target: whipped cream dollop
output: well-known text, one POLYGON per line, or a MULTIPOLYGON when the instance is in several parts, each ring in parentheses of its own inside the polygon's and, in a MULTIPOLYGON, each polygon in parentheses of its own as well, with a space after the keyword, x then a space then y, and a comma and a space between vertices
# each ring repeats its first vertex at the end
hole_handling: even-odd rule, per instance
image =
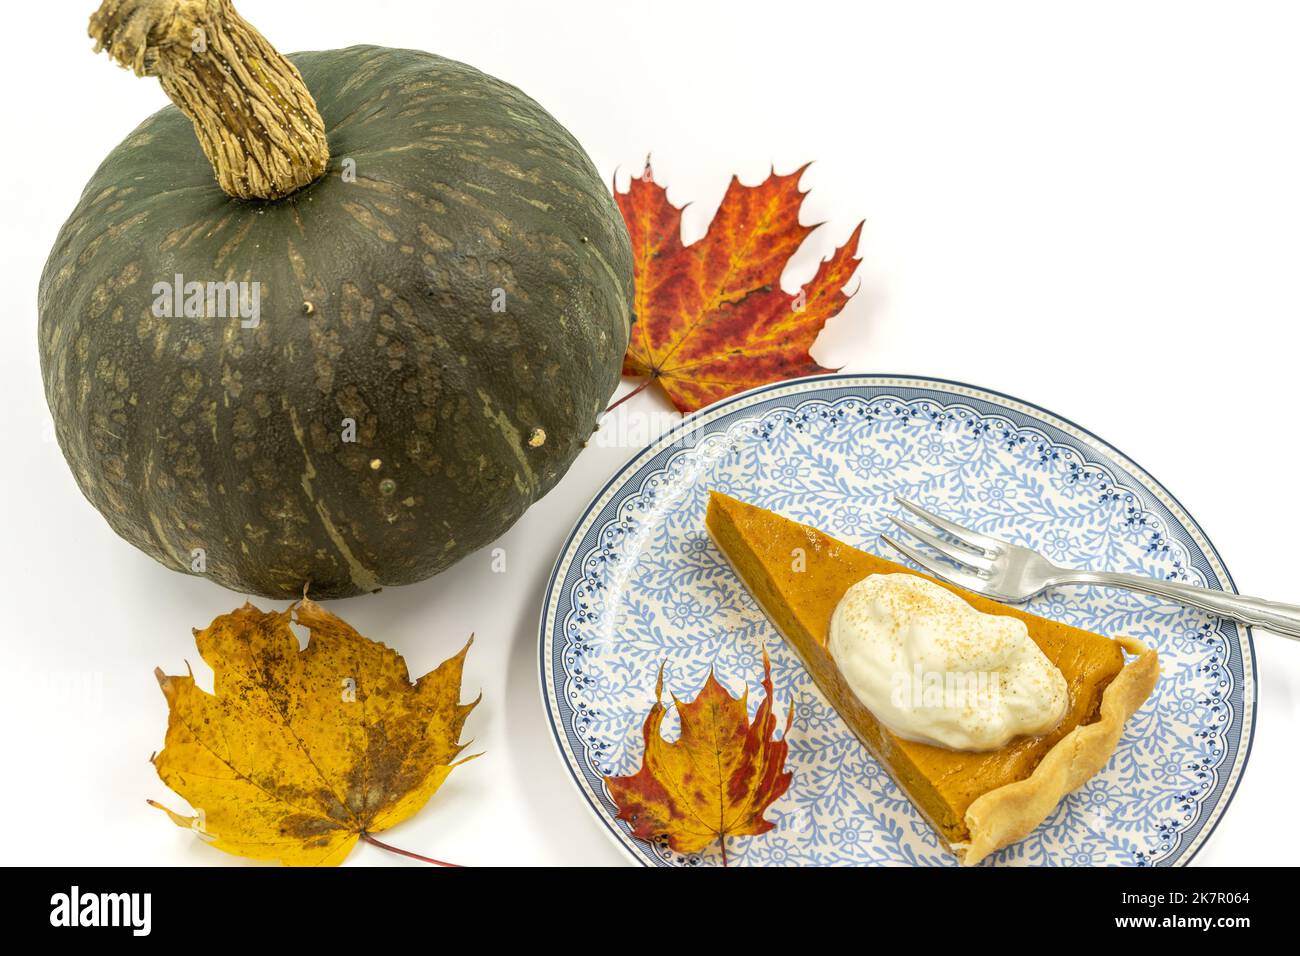
POLYGON ((899 737, 963 751, 998 750, 1016 736, 1048 733, 1057 726, 1067 710, 1068 694, 1065 678, 1030 637, 1023 621, 1009 616, 983 614, 956 594, 912 573, 873 574, 850 587, 835 609, 830 625, 829 651, 852 691, 882 724, 899 737))

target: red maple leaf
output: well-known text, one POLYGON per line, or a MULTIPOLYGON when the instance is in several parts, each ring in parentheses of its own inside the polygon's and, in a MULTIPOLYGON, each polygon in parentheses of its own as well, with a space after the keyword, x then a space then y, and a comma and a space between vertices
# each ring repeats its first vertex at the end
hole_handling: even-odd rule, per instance
POLYGON ((777 722, 773 711, 771 669, 765 649, 763 686, 766 694, 751 723, 747 716, 747 689, 737 700, 711 674, 695 700, 685 703, 673 697, 680 721, 680 737, 670 744, 662 738, 661 727, 666 710, 662 700, 664 668, 660 667, 655 702, 643 725, 644 750, 641 768, 635 775, 605 778, 622 820, 630 822, 633 836, 647 841, 665 837, 676 852, 697 853, 715 841, 720 842, 724 866, 727 860, 725 838, 729 835, 759 835, 776 826, 764 818, 765 810, 787 790, 793 774, 783 770, 789 746, 785 738, 794 717, 791 703, 782 739, 772 738, 777 722))
POLYGON ((781 290, 780 276, 790 258, 816 226, 798 222, 804 194, 797 185, 806 166, 784 176, 773 173, 758 186, 745 186, 734 176, 705 237, 686 247, 681 240, 682 208, 671 205, 665 188, 655 183, 649 161, 642 176, 631 178, 628 191, 615 193, 630 234, 634 260, 636 322, 622 372, 658 382, 680 412, 691 412, 750 387, 827 370, 811 358, 808 350, 826 322, 840 311, 850 298, 843 291, 860 261, 855 254, 863 223, 859 223, 848 241, 822 262, 814 278, 793 296, 781 290))

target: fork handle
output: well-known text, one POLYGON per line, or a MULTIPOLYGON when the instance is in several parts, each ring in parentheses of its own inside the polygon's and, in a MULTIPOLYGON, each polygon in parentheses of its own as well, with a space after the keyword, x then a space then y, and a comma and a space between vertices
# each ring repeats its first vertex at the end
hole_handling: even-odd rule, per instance
POLYGON ((1300 640, 1300 606, 1292 605, 1217 591, 1177 582, 1165 581, 1123 573, 1078 571, 1067 570, 1054 580, 1054 584, 1087 584, 1121 588, 1171 599, 1177 602, 1252 626, 1258 626, 1290 638, 1300 640))

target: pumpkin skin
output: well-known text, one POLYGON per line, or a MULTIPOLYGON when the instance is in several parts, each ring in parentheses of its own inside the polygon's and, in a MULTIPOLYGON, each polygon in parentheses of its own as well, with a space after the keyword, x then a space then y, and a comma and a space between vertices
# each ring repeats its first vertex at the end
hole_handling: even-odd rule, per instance
POLYGON ((422 52, 362 46, 292 56, 324 119, 332 158, 327 175, 283 200, 234 200, 220 191, 188 118, 171 105, 145 121, 102 163, 57 239, 40 284, 39 341, 45 388, 61 447, 83 492, 119 535, 171 568, 193 574, 200 548, 205 575, 234 590, 272 597, 343 597, 422 580, 499 537, 563 475, 590 436, 618 380, 632 320, 632 257, 626 229, 610 193, 578 143, 541 107, 517 89, 460 63, 422 52), (261 318, 254 329, 233 318, 157 318, 154 285, 179 275, 188 281, 259 282, 261 318), (343 441, 347 419, 355 422, 355 442, 343 441))

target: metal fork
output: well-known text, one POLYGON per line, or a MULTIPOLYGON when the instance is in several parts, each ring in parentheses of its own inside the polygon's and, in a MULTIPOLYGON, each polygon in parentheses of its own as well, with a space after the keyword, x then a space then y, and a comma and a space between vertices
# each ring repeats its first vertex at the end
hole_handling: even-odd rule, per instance
POLYGON ((1058 567, 1037 552, 960 526, 900 497, 894 497, 899 505, 944 533, 944 538, 891 515, 894 524, 951 561, 950 565, 882 533, 882 540, 926 571, 957 586, 1008 603, 1022 603, 1052 587, 1069 584, 1083 584, 1122 588, 1168 599, 1249 625, 1259 626, 1294 639, 1300 639, 1300 607, 1212 590, 1178 582, 1166 581, 1125 573, 1099 572, 1058 567))

